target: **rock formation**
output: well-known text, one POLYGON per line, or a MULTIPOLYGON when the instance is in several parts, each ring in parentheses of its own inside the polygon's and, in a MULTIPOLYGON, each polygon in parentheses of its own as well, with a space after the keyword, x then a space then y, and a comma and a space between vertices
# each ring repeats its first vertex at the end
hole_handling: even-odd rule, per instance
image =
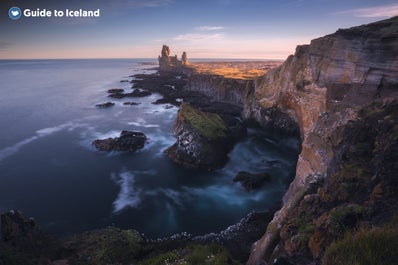
POLYGON ((120 133, 120 137, 115 138, 99 139, 93 141, 93 144, 98 150, 110 152, 111 151, 126 151, 133 152, 143 148, 147 138, 142 132, 123 131, 120 133))
POLYGON ((34 218, 25 218, 21 212, 16 210, 11 210, 11 211, 1 214, 1 230, 2 240, 0 240, 0 264, 39 264, 32 261, 37 260, 41 260, 41 264, 48 264, 47 260, 56 258, 60 252, 60 245, 58 240, 45 234, 39 227, 34 218))
POLYGON ((105 103, 100 103, 95 105, 96 107, 101 108, 107 108, 112 107, 116 104, 112 102, 107 102, 105 103))
POLYGON ((233 141, 229 127, 225 123, 217 114, 205 112, 199 110, 185 103, 180 106, 177 118, 174 125, 174 134, 178 141, 171 147, 166 150, 166 154, 172 159, 178 163, 194 168, 198 168, 208 170, 213 170, 222 167, 227 161, 227 154, 232 149, 233 141))
POLYGON ((184 51, 182 55, 182 60, 178 60, 178 59, 177 55, 173 56, 170 56, 170 49, 167 45, 163 45, 161 53, 161 56, 158 56, 159 66, 159 71, 167 72, 172 71, 176 71, 184 66, 188 65, 188 60, 186 52, 184 51))
POLYGON ((313 183, 318 183, 329 179, 332 174, 339 170, 345 148, 343 144, 347 136, 346 128, 351 121, 359 119, 358 114, 360 109, 365 109, 375 101, 388 106, 388 101, 397 97, 398 89, 398 16, 394 18, 366 25, 338 31, 333 34, 313 40, 310 45, 298 46, 294 55, 289 56, 283 65, 270 71, 263 77, 256 80, 255 89, 248 94, 244 112, 245 118, 254 118, 261 123, 264 118, 262 112, 274 108, 281 110, 295 120, 299 125, 302 142, 302 150, 298 160, 295 178, 284 197, 284 205, 281 210, 276 213, 273 220, 268 227, 267 233, 255 244, 248 265, 260 264, 263 258, 269 258, 284 226, 288 221, 288 216, 300 203, 304 195, 310 191, 313 183))
POLYGON ((253 174, 248 172, 242 171, 241 171, 234 177, 233 181, 236 182, 240 182, 243 187, 248 191, 254 190, 260 188, 263 184, 271 179, 270 175, 266 173, 261 173, 253 174))

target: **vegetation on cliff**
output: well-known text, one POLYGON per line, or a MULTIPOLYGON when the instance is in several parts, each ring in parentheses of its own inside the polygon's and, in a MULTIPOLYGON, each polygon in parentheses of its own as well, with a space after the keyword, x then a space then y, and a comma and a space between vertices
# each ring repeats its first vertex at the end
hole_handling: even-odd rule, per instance
POLYGON ((394 256, 395 251, 389 252, 398 247, 397 230, 392 228, 389 224, 398 214, 398 210, 396 202, 398 198, 398 181, 396 173, 398 166, 396 158, 398 151, 398 101, 374 104, 359 111, 359 119, 351 122, 345 126, 343 135, 333 137, 342 137, 339 148, 341 153, 341 157, 337 171, 331 174, 329 178, 314 185, 304 196, 296 208, 291 211, 287 218, 287 223, 281 228, 280 237, 279 252, 275 252, 273 256, 291 264, 300 264, 314 260, 320 262, 325 252, 324 264, 393 264, 384 262, 383 256, 394 256), (358 263, 350 263, 355 256, 360 256, 363 251, 368 253, 357 260, 358 263), (368 259, 378 261, 375 263, 363 263, 358 261, 368 259), (347 261, 342 263, 336 263, 335 259, 347 261), (372 247, 379 243, 379 247, 372 247))
POLYGON ((279 109, 299 123, 302 145, 302 149, 298 160, 295 177, 284 197, 285 203, 275 215, 263 237, 254 244, 248 264, 253 265, 275 257, 282 264, 303 264, 320 262, 326 248, 334 241, 342 239, 346 232, 370 225, 381 226, 398 212, 396 205, 397 168, 396 161, 397 146, 396 137, 398 86, 397 34, 398 16, 383 21, 343 30, 311 41, 311 45, 299 45, 294 55, 289 56, 282 66, 271 70, 264 76, 255 81, 256 88, 248 93, 244 113, 245 117, 255 119, 261 124, 267 124, 271 119, 263 112, 275 108, 279 109))
POLYGON ((207 112, 203 112, 199 110, 194 108, 188 104, 183 104, 180 108, 177 119, 179 122, 184 123, 191 126, 193 130, 197 132, 199 136, 203 137, 211 141, 221 138, 227 137, 229 129, 222 119, 216 114, 207 112))
POLYGON ((227 154, 232 149, 233 143, 233 139, 228 125, 216 114, 202 111, 193 107, 189 104, 183 103, 180 107, 174 126, 174 134, 177 139, 176 143, 165 151, 168 156, 177 163, 185 165, 189 167, 209 170, 213 170, 222 167, 227 161, 227 154))

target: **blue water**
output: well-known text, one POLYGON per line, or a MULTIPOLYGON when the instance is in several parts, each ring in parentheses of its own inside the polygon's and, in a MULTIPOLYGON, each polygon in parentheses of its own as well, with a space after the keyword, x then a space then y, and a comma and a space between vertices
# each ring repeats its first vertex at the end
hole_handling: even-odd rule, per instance
POLYGON ((150 73, 155 65, 141 64, 142 60, 118 60, 28 60, 0 61, 0 212, 18 208, 27 216, 35 217, 43 229, 50 233, 65 235, 110 225, 135 229, 152 237, 159 237, 185 231, 196 235, 211 232, 217 232, 236 222, 253 210, 266 210, 280 200, 293 174, 297 157, 297 141, 289 138, 278 139, 263 132, 250 130, 247 138, 238 143, 230 154, 230 161, 224 168, 215 172, 199 172, 176 165, 163 154, 164 149, 173 144, 172 127, 178 108, 152 104, 160 95, 127 100, 107 98, 107 90, 111 88, 123 88, 127 91, 131 90, 131 85, 119 81, 137 73, 150 73), (91 144, 92 140, 118 136, 121 130, 143 131, 150 139, 145 148, 135 153, 114 152, 109 154, 96 151, 91 144), (272 182, 259 191, 247 192, 231 179, 241 170, 252 172, 268 172, 273 176, 272 182), (117 105, 108 109, 97 109, 94 104, 112 101, 117 105), (123 106, 124 101, 134 101, 141 104, 134 106, 123 106), (275 159, 278 163, 266 163, 275 159))

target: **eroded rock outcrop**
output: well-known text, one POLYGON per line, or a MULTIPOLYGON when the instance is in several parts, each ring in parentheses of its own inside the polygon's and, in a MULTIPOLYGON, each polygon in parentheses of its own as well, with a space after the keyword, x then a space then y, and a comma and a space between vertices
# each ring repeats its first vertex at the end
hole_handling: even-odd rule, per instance
POLYGON ((92 144, 99 150, 108 152, 113 151, 124 151, 133 152, 143 148, 147 139, 146 135, 141 132, 123 131, 120 133, 120 137, 103 139, 99 139, 95 140, 92 144))
POLYGON ((180 107, 174 126, 174 134, 177 139, 176 143, 165 151, 168 156, 176 162, 190 167, 208 170, 213 170, 222 167, 227 161, 227 154, 232 149, 234 141, 229 128, 227 124, 216 114, 202 111, 193 107, 189 104, 183 103, 180 107))
POLYGON ((27 218, 23 216, 22 212, 16 210, 12 210, 8 212, 1 214, 1 234, 2 236, 0 242, 0 264, 51 264, 50 260, 56 259, 60 253, 61 248, 60 243, 58 240, 44 233, 38 225, 35 219, 31 218, 27 218))
POLYGON ((339 169, 344 151, 342 144, 347 136, 344 129, 350 121, 358 120, 358 111, 375 102, 388 105, 387 99, 397 98, 398 90, 398 17, 358 27, 343 30, 339 30, 335 33, 312 41, 310 45, 298 46, 294 55, 289 56, 283 65, 270 71, 263 77, 256 80, 255 89, 248 94, 244 112, 245 118, 254 118, 261 123, 264 116, 260 113, 273 108, 277 108, 292 118, 298 123, 302 140, 302 150, 298 160, 295 178, 284 197, 285 204, 275 215, 262 239, 255 243, 248 264, 260 264, 263 258, 267 259, 272 251, 280 236, 281 229, 288 223, 289 215, 302 202, 304 195, 308 193, 316 183, 328 178, 339 169))
POLYGON ((170 49, 167 45, 163 45, 161 53, 161 56, 158 56, 159 66, 159 71, 162 71, 166 72, 182 70, 182 67, 186 66, 188 64, 188 60, 187 53, 184 51, 182 55, 182 60, 178 60, 178 59, 177 55, 173 56, 170 56, 170 49))

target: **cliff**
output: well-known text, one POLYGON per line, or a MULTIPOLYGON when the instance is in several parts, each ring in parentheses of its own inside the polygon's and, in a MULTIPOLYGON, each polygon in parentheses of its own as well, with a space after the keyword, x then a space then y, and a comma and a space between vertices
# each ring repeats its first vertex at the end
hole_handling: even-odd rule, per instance
MULTIPOLYGON (((298 160, 295 178, 284 197, 284 205, 275 215, 273 221, 269 224, 266 234, 254 245, 248 264, 261 264, 263 259, 269 259, 271 254, 281 238, 287 241, 292 238, 281 235, 289 222, 298 216, 292 214, 316 185, 326 183, 325 190, 331 189, 327 185, 332 175, 338 172, 343 163, 343 159, 351 143, 346 140, 350 134, 348 128, 352 121, 370 118, 371 115, 359 116, 360 112, 368 109, 371 104, 379 103, 379 112, 385 112, 385 116, 393 114, 385 110, 398 95, 398 16, 390 19, 349 29, 339 30, 335 33, 311 41, 310 45, 298 46, 294 55, 289 56, 283 65, 270 71, 265 75, 255 81, 255 88, 247 94, 244 109, 244 118, 253 118, 260 123, 279 122, 264 115, 269 109, 279 109, 298 123, 302 142, 302 150, 298 160)), ((375 141, 376 133, 372 137, 363 136, 371 141, 375 141)), ((312 257, 319 258, 324 248, 312 257)), ((393 135, 395 131, 389 131, 388 135, 393 135)), ((363 126, 361 122, 356 126, 363 126)), ((397 122, 395 117, 392 123, 397 122)))
POLYGON ((197 109, 186 103, 181 103, 174 126, 174 134, 177 139, 176 143, 164 152, 173 160, 178 163, 189 167, 207 170, 211 171, 222 167, 228 160, 228 152, 233 148, 233 140, 231 131, 229 127, 220 116, 214 113, 206 112, 197 109))
POLYGON ((206 74, 194 74, 189 77, 188 82, 186 89, 193 91, 198 91, 217 101, 224 101, 242 106, 246 95, 246 91, 250 89, 254 88, 254 84, 252 80, 243 80, 231 78, 226 78, 222 76, 218 75, 206 74))

